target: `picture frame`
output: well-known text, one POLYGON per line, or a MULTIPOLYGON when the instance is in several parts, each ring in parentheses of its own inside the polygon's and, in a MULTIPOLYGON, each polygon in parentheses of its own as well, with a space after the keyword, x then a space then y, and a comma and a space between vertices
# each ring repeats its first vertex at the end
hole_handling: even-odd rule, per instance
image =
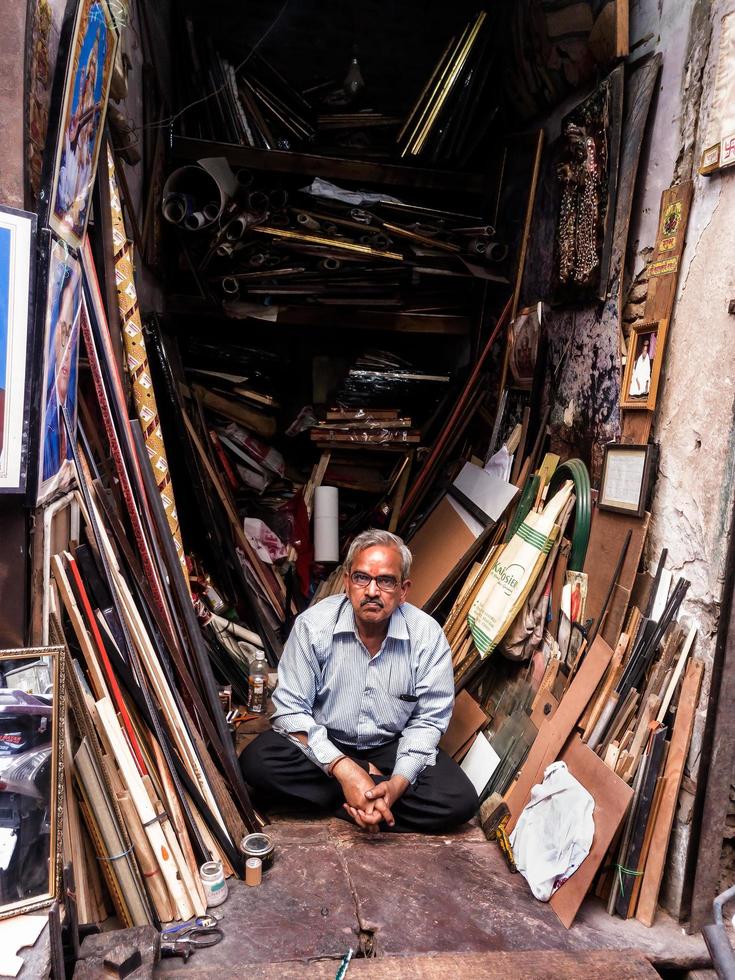
POLYGON ((600 509, 642 518, 646 510, 651 479, 655 469, 655 447, 649 444, 643 445, 612 443, 605 446, 600 485, 597 504, 600 509))
POLYGON ((5 747, 0 756, 0 795, 13 798, 2 807, 22 824, 22 835, 6 822, 2 830, 4 834, 3 900, 0 904, 0 920, 46 908, 59 898, 63 860, 62 847, 65 687, 65 646, 51 646, 0 650, 0 689, 4 689, 1 737, 5 747))
POLYGON ((59 118, 60 122, 54 150, 47 221, 50 228, 71 247, 80 248, 85 236, 100 149, 103 141, 104 127, 110 87, 119 37, 115 20, 107 0, 79 0, 72 6, 62 32, 66 62, 59 56, 58 65, 66 64, 63 79, 55 89, 51 116, 59 118))
POLYGON ((25 493, 28 476, 31 397, 30 391, 34 348, 34 297, 37 218, 35 214, 0 205, 0 494, 21 494, 25 493))
POLYGON ((37 506, 71 485, 73 475, 72 448, 68 441, 60 407, 65 404, 75 427, 77 416, 77 378, 83 293, 81 261, 63 242, 52 237, 48 253, 47 278, 42 333, 43 341, 40 372, 41 388, 39 395, 39 443, 37 491, 37 506))
POLYGON ((628 352, 621 390, 620 402, 621 408, 631 410, 655 410, 668 326, 668 319, 645 320, 631 325, 629 339, 628 352))

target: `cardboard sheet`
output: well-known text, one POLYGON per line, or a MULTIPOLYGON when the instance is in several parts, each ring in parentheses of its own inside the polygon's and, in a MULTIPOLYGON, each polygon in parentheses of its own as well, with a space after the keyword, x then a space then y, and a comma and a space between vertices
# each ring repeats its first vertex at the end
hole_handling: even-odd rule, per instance
POLYGON ((470 529, 446 496, 435 508, 408 544, 414 558, 411 577, 412 584, 407 600, 420 609, 478 537, 470 529))
POLYGON ((463 690, 456 697, 452 716, 447 730, 440 741, 439 746, 450 755, 454 757, 477 732, 488 722, 489 718, 467 691, 463 690))
POLYGON ((13 917, 0 922, 0 975, 15 977, 23 965, 23 959, 16 954, 22 949, 34 945, 48 921, 47 915, 24 914, 13 917))
POLYGON ((645 542, 650 518, 648 512, 641 518, 600 510, 596 506, 593 511, 590 536, 584 570, 588 575, 586 615, 598 620, 628 529, 632 529, 632 536, 609 610, 601 635, 613 646, 623 625, 631 590, 635 584, 638 567, 645 542))
POLYGON ((481 732, 476 738, 463 761, 461 767, 474 786, 477 793, 481 795, 499 764, 501 759, 481 732))
POLYGON ((576 871, 554 894, 549 903, 564 927, 570 927, 602 863, 616 833, 624 819, 634 790, 619 777, 575 734, 568 743, 560 757, 567 765, 571 773, 593 797, 595 804, 593 816, 595 826, 592 846, 587 857, 576 871))

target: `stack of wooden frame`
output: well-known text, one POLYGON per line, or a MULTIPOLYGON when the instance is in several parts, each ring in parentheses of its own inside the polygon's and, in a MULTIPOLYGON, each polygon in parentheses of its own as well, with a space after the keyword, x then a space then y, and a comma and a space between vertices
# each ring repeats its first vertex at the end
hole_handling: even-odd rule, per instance
MULTIPOLYGON (((54 632, 70 647, 67 671, 72 724, 68 738, 67 811, 70 815, 67 842, 80 891, 89 899, 82 913, 93 922, 101 908, 98 877, 90 868, 90 853, 94 851, 114 909, 127 926, 202 915, 206 904, 197 868, 206 861, 219 860, 228 874, 242 872, 238 844, 243 834, 262 825, 251 806, 222 709, 210 657, 213 638, 200 625, 148 457, 139 420, 131 421, 98 285, 91 249, 83 253, 84 291, 81 328, 96 396, 85 405, 91 427, 80 425, 77 445, 66 408, 62 413, 78 485, 77 498, 83 519, 78 542, 51 559, 56 592, 54 632), (96 434, 95 416, 106 443, 96 434)), ((263 644, 257 634, 246 633, 252 645, 263 644)))

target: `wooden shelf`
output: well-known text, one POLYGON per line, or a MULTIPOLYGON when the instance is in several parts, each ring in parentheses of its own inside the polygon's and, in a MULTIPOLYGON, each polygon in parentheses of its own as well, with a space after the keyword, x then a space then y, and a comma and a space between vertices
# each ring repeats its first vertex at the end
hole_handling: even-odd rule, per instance
MULTIPOLYGON (((292 326, 322 328, 337 328, 351 330, 373 330, 400 333, 465 336, 472 331, 472 319, 467 316, 447 315, 447 316, 359 310, 351 308, 325 307, 293 307, 281 307, 276 321, 254 317, 248 318, 254 323, 261 323, 264 327, 283 326, 292 326)), ((212 316, 233 321, 238 318, 229 317, 223 308, 196 297, 174 294, 167 297, 165 314, 176 316, 212 316)))
POLYGON ((486 192, 488 181, 483 174, 433 170, 409 166, 331 157, 314 154, 261 149, 241 145, 174 136, 173 141, 173 154, 179 161, 195 161, 202 158, 224 156, 234 168, 242 167, 252 169, 319 177, 335 181, 346 181, 395 187, 408 187, 479 195, 486 192))

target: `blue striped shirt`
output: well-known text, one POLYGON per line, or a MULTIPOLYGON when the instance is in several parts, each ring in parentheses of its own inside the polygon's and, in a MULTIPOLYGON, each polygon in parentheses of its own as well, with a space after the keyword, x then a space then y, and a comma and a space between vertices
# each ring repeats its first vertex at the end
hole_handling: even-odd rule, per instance
POLYGON ((385 640, 377 654, 372 658, 358 636, 352 605, 345 594, 326 598, 297 617, 279 663, 277 688, 273 700, 276 710, 272 720, 274 730, 287 736, 297 732, 307 733, 308 745, 295 740, 314 763, 325 771, 342 753, 330 740, 330 735, 345 745, 360 749, 372 749, 400 735, 394 771, 413 783, 426 765, 434 765, 438 743, 449 723, 455 698, 450 648, 440 626, 430 616, 406 602, 393 611, 385 640), (401 700, 401 695, 416 696, 416 701, 401 700))

